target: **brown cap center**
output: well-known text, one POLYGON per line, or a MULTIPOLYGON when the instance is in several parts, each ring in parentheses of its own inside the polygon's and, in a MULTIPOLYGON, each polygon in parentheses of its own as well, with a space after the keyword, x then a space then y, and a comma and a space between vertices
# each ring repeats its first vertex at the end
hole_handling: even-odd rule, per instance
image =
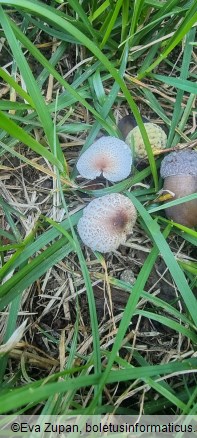
POLYGON ((127 212, 126 212, 119 210, 110 218, 110 222, 113 229, 120 232, 124 232, 124 229, 126 232, 126 227, 128 223, 129 219, 127 212))
POLYGON ((111 166, 111 164, 110 159, 106 156, 102 156, 98 157, 95 161, 95 168, 101 171, 101 172, 107 170, 105 169, 109 169, 111 166))

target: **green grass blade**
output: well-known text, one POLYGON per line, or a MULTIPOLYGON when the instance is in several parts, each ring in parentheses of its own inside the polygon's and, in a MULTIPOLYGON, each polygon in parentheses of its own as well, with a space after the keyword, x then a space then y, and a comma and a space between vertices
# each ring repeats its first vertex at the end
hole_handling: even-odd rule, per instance
POLYGON ((13 137, 16 138, 23 143, 28 146, 37 153, 41 156, 45 157, 52 164, 56 166, 60 169, 61 173, 63 171, 63 167, 61 162, 57 159, 54 156, 54 155, 27 133, 20 127, 14 122, 7 117, 4 113, 0 111, 0 128, 4 129, 7 132, 13 137))
POLYGON ((96 308, 93 290, 90 278, 85 259, 84 257, 76 235, 71 224, 71 228, 73 236, 73 238, 71 238, 62 226, 56 223, 50 219, 45 219, 52 225, 60 232, 66 237, 67 237, 77 252, 85 283, 89 306, 90 311, 91 323, 93 339, 94 348, 94 352, 95 372, 97 373, 101 371, 101 365, 100 348, 99 335, 96 308))
MULTIPOLYGON (((181 313, 174 307, 168 303, 157 297, 145 291, 141 291, 141 297, 145 299, 149 304, 149 301, 152 305, 156 307, 156 308, 158 312, 158 308, 170 314, 176 320, 180 321, 184 324, 191 327, 194 330, 196 330, 196 327, 190 319, 182 313, 181 313)), ((108 280, 110 284, 115 286, 132 294, 132 292, 131 285, 121 280, 108 276, 108 280)))
MULTIPOLYGON (((151 146, 139 112, 137 106, 134 101, 124 82, 112 64, 96 45, 79 30, 70 23, 59 16, 58 19, 58 26, 62 29, 67 31, 76 37, 85 46, 102 62, 105 67, 111 74, 114 79, 120 86, 131 109, 133 113, 140 130, 147 152, 154 180, 156 191, 158 186, 158 181, 156 168, 151 146)), ((35 2, 33 10, 34 14, 38 14, 46 20, 48 20, 56 25, 57 17, 53 10, 44 8, 39 2, 35 2)), ((24 5, 27 11, 32 12, 32 3, 26 0, 25 6, 23 0, 10 0, 9 3, 10 5, 24 8, 24 5)), ((7 6, 7 1, 3 0, 0 0, 0 4, 6 4, 7 6)), ((87 103, 85 101, 86 105, 84 106, 88 107, 87 103)), ((105 125, 103 122, 103 126, 105 125)))
POLYGON ((177 45, 184 37, 191 28, 195 23, 197 19, 197 5, 195 1, 193 4, 186 14, 184 19, 183 19, 181 24, 169 41, 166 47, 162 53, 161 52, 159 56, 143 73, 142 71, 138 77, 140 79, 141 79, 150 72, 165 59, 168 55, 177 45))
POLYGON ((197 315, 196 310, 197 302, 193 294, 183 273, 170 249, 163 235, 162 234, 158 225, 151 217, 142 205, 131 193, 127 193, 128 196, 133 202, 148 228, 150 233, 153 240, 156 244, 175 282, 190 313, 192 317, 195 324, 197 325, 197 315))
MULTIPOLYGON (((0 5, 1 23, 4 31, 14 56, 16 62, 24 79, 29 93, 34 103, 34 106, 38 114, 45 132, 52 152, 53 152, 53 124, 49 112, 48 108, 43 98, 40 90, 35 80, 31 70, 16 39, 13 31, 9 21, 2 7, 0 5)), ((57 158, 63 162, 63 156, 62 151, 57 158)))
POLYGON ((68 0, 68 2, 76 13, 80 18, 84 24, 88 32, 89 30, 90 35, 92 35, 94 41, 97 42, 97 34, 94 30, 94 29, 91 25, 88 17, 81 5, 77 0, 68 0))
MULTIPOLYGON (((67 391, 76 390, 85 387, 99 384, 101 380, 101 375, 76 377, 75 379, 70 379, 66 381, 61 381, 52 383, 48 382, 50 378, 46 379, 46 382, 42 381, 31 384, 24 387, 12 390, 8 397, 7 392, 1 396, 0 414, 9 413, 12 409, 16 409, 23 406, 31 400, 32 403, 41 401, 46 399, 50 396, 57 394, 66 393, 67 391)), ((152 377, 159 374, 161 375, 166 374, 184 372, 190 370, 190 372, 195 371, 197 366, 197 359, 192 359, 177 363, 172 362, 164 365, 159 365, 133 368, 130 370, 126 369, 126 370, 111 371, 107 380, 107 384, 119 382, 123 382, 128 380, 143 379, 145 374, 148 377, 152 377)), ((59 373, 55 376, 63 376, 70 371, 59 373)))
MULTIPOLYGON (((104 104, 101 109, 101 113, 102 113, 105 119, 108 115, 110 110, 117 96, 120 86, 115 82, 112 87, 110 94, 107 96, 104 104)), ((100 124, 97 120, 93 125, 91 130, 80 152, 81 153, 83 153, 92 143, 95 139, 100 129, 100 124)), ((126 45, 122 55, 122 59, 119 71, 120 77, 124 75, 126 67, 128 54, 128 48, 126 45)), ((76 168, 75 168, 73 172, 73 177, 77 175, 76 168)), ((115 125, 111 127, 113 128, 115 133, 116 127, 115 125)))
POLYGON ((93 13, 91 18, 91 22, 92 22, 98 18, 102 13, 103 15, 103 11, 104 13, 110 4, 110 1, 109 0, 105 0, 93 13))
MULTIPOLYGON (((0 274, 0 281, 11 271, 19 267, 27 260, 31 257, 37 252, 44 248, 48 244, 56 239, 60 234, 57 230, 53 229, 48 230, 44 232, 41 236, 39 236, 35 242, 31 243, 32 235, 34 235, 39 227, 38 223, 35 228, 26 238, 23 242, 23 248, 18 250, 5 264, 1 269, 0 274)), ((77 212, 69 218, 75 226, 83 212, 77 212)), ((67 219, 60 224, 68 230, 70 226, 67 219)))
MULTIPOLYGON (((142 268, 141 269, 137 279, 132 289, 132 293, 129 298, 126 306, 124 310, 122 318, 120 324, 113 347, 108 362, 107 366, 104 372, 100 381, 99 387, 99 391, 102 392, 104 386, 107 380, 114 361, 119 349, 121 348, 122 341, 129 325, 132 317, 135 311, 138 301, 148 277, 151 270, 157 258, 159 252, 157 247, 153 247, 152 251, 148 256, 142 268)), ((97 397, 91 403, 88 413, 93 413, 95 408, 97 404, 97 397)), ((170 229, 166 227, 165 234, 165 238, 168 234, 170 229)))
POLYGON ((117 0, 116 4, 115 2, 115 7, 113 8, 113 12, 111 17, 104 35, 101 43, 100 47, 101 51, 104 47, 107 41, 108 40, 113 28, 119 14, 119 12, 122 6, 123 0, 117 0))
POLYGON ((186 92, 191 93, 196 95, 197 93, 197 89, 196 84, 188 80, 180 78, 170 77, 162 75, 152 74, 154 75, 151 75, 153 78, 158 80, 162 82, 171 86, 171 87, 175 87, 186 92))
POLYGON ((197 334, 189 330, 185 327, 179 323, 175 322, 175 321, 164 316, 143 310, 140 309, 136 311, 136 314, 138 314, 150 319, 154 321, 156 321, 172 329, 176 332, 182 333, 182 334, 190 339, 195 343, 197 343, 197 334))
MULTIPOLYGON (((20 30, 13 22, 11 23, 15 33, 19 39, 24 45, 42 65, 46 68, 49 73, 53 75, 62 86, 74 97, 74 101, 80 102, 84 107, 88 109, 108 132, 112 134, 111 128, 108 123, 106 123, 103 117, 88 103, 82 95, 75 90, 76 86, 75 87, 68 84, 55 69, 40 52, 30 41, 20 30)), ((62 95, 63 103, 62 107, 65 107, 65 97, 62 95)), ((83 76, 82 80, 86 79, 83 76)), ((48 107, 51 108, 52 105, 48 107)))
MULTIPOLYGON (((32 99, 26 91, 22 89, 14 79, 4 70, 0 67, 0 77, 14 89, 18 94, 20 96, 26 101, 28 102, 30 106, 30 108, 35 108, 33 99, 32 99)), ((19 105, 19 103, 9 102, 10 104, 19 105)), ((8 104, 7 100, 6 102, 5 100, 4 105, 8 104)), ((27 109, 29 106, 27 105, 26 105, 27 109)), ((1 101, 1 105, 3 104, 1 101)), ((6 107, 5 109, 7 109, 6 107)))
POLYGON ((26 266, 22 268, 11 278, 4 283, 0 288, 0 308, 1 310, 8 304, 17 296, 20 294, 29 286, 47 271, 53 265, 61 260, 73 250, 73 246, 67 243, 67 238, 61 238, 34 259, 26 266))

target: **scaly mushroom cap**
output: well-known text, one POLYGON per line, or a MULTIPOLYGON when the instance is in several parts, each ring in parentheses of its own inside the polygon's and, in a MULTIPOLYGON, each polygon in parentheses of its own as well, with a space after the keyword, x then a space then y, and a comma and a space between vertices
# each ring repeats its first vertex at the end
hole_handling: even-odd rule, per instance
POLYGON ((124 244, 127 238, 127 235, 132 233, 133 227, 136 221, 137 215, 136 210, 132 202, 126 197, 115 192, 114 194, 106 195, 93 200, 83 209, 83 215, 80 219, 77 226, 79 234, 84 244, 88 246, 93 250, 96 250, 104 253, 116 250, 120 244, 124 244))
MULTIPOLYGON (((143 124, 146 130, 154 155, 155 154, 166 147, 167 138, 166 134, 163 129, 159 126, 153 123, 149 122, 143 124)), ((137 126, 129 132, 125 140, 128 145, 134 147, 136 158, 141 159, 147 158, 147 154, 142 136, 138 126, 137 126)))
POLYGON ((166 155, 161 164, 160 173, 162 178, 164 179, 167 177, 175 175, 192 175, 197 176, 197 152, 195 151, 190 150, 186 151, 172 152, 170 154, 166 155))
POLYGON ((90 146, 80 157, 76 165, 77 169, 81 175, 85 178, 92 180, 101 175, 102 174, 108 180, 112 182, 120 181, 128 177, 131 171, 132 160, 132 156, 131 151, 128 145, 123 141, 115 137, 107 136, 103 136, 90 146))

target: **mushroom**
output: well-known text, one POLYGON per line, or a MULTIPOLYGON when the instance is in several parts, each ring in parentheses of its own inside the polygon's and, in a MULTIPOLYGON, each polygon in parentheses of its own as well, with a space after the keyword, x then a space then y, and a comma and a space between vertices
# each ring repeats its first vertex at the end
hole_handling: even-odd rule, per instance
MULTIPOLYGON (((137 125, 136 121, 133 115, 131 114, 124 116, 118 123, 118 128, 121 132, 124 139, 126 139, 126 138, 130 131, 136 127, 137 125)), ((142 119, 144 123, 149 122, 149 120, 144 117, 142 117, 142 119)))
POLYGON ((92 180, 101 175, 102 174, 108 180, 112 182, 120 181, 128 177, 131 171, 132 160, 132 156, 131 151, 128 145, 123 141, 115 137, 107 136, 103 136, 95 142, 80 156, 76 166, 80 174, 85 178, 92 180))
MULTIPOLYGON (((134 118, 131 114, 122 118, 119 123, 118 126, 123 135, 125 141, 129 146, 134 148, 136 159, 143 159, 147 157, 147 153, 145 147, 139 127, 137 126, 134 118)), ((142 117, 147 134, 154 154, 157 154, 161 150, 165 149, 167 140, 166 134, 162 128, 154 123, 150 122, 146 118, 142 117)))
POLYGON ((116 250, 120 244, 124 244, 128 235, 132 233, 133 227, 136 221, 137 215, 136 210, 132 202, 124 195, 117 193, 113 193, 92 200, 83 210, 83 214, 78 223, 78 232, 84 244, 91 248, 92 250, 96 250, 104 253, 116 250))
MULTIPOLYGON (((178 199, 197 192, 197 151, 188 150, 188 151, 173 152, 165 156, 161 164, 160 172, 161 176, 164 180, 164 185, 163 190, 173 192, 174 196, 173 199, 178 199)), ((197 225, 197 199, 196 199, 174 206, 165 209, 167 217, 181 224, 192 228, 197 225)))

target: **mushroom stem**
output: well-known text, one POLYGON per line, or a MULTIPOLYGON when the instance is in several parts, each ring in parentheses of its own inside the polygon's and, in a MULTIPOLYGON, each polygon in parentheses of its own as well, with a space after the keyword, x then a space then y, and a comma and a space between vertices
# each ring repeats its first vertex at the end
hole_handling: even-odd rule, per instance
MULTIPOLYGON (((174 194, 173 200, 175 200, 191 194, 197 192, 197 177, 190 175, 178 175, 174 176, 170 176, 164 179, 164 190, 171 190, 174 194)), ((193 199, 195 200, 190 201, 171 207, 165 209, 167 217, 178 223, 191 228, 197 225, 197 199, 193 199)))
MULTIPOLYGON (((174 193, 174 198, 175 200, 197 192, 197 152, 189 150, 187 151, 182 150, 178 152, 171 152, 170 154, 166 155, 161 164, 160 172, 161 176, 164 180, 164 190, 170 191, 174 193)), ((193 200, 174 206, 165 209, 167 217, 183 225, 191 228, 197 226, 197 199, 193 199, 193 200)))

